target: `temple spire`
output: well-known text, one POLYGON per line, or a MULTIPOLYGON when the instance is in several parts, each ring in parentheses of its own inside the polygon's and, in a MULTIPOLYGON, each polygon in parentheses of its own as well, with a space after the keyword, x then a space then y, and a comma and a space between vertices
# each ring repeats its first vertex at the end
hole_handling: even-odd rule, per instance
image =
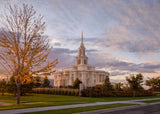
POLYGON ((83 30, 82 32, 81 41, 80 48, 84 48, 83 39, 83 30))
POLYGON ((76 64, 79 65, 88 65, 88 58, 85 54, 85 47, 83 43, 83 32, 82 30, 81 43, 79 49, 79 54, 76 58, 76 64))
POLYGON ((82 30, 82 35, 81 44, 83 44, 83 32, 82 30))

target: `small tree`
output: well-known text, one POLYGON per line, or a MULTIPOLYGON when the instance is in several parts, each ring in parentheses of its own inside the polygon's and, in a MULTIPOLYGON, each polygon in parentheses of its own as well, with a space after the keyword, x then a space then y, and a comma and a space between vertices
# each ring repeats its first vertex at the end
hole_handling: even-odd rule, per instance
POLYGON ((82 83, 77 77, 73 84, 73 88, 78 89, 79 89, 79 84, 82 83))
POLYGON ((148 80, 146 80, 145 84, 150 87, 151 90, 154 91, 160 91, 160 78, 158 77, 156 78, 148 78, 148 80))
POLYGON ((2 96, 4 96, 4 93, 7 86, 7 83, 5 79, 3 79, 0 81, 0 85, 2 96))
POLYGON ((50 87, 50 82, 47 76, 45 76, 43 84, 43 87, 50 87))
POLYGON ((124 91, 130 91, 131 90, 128 84, 124 85, 122 87, 123 92, 124 91))
POLYGON ((112 90, 113 88, 113 87, 110 82, 109 77, 110 76, 106 76, 104 84, 103 83, 103 88, 107 90, 112 90))
POLYGON ((141 74, 137 74, 136 76, 132 75, 130 77, 126 77, 126 81, 127 81, 129 85, 131 90, 137 91, 138 90, 142 90, 143 89, 142 85, 143 81, 143 75, 141 74))
POLYGON ((123 85, 120 81, 119 83, 115 83, 114 89, 118 91, 122 90, 122 87, 123 85))
MULTIPOLYGON (((21 85, 21 89, 20 87, 21 92, 21 96, 26 94, 27 93, 31 92, 34 84, 33 81, 34 80, 30 79, 28 80, 33 80, 31 81, 24 80, 22 84, 21 85)), ((16 83, 14 77, 15 76, 11 76, 9 81, 7 85, 8 89, 7 89, 9 93, 13 93, 13 96, 16 96, 17 92, 17 88, 16 83)), ((32 78, 31 76, 30 78, 32 78)))
POLYGON ((48 73, 51 74, 54 72, 54 68, 58 62, 58 58, 52 61, 47 61, 48 59, 47 58, 50 52, 51 52, 49 44, 49 38, 44 36, 45 26, 46 28, 45 23, 43 20, 43 16, 39 15, 37 15, 32 5, 23 4, 23 6, 19 6, 16 4, 14 5, 8 5, 7 9, 4 10, 2 21, 2 28, 0 32, 0 48, 3 49, 3 53, 0 53, 0 57, 4 62, 5 60, 4 66, 8 65, 14 77, 15 75, 15 80, 17 88, 17 104, 20 104, 21 86, 24 84, 22 83, 27 81, 27 82, 31 81, 31 77, 33 76, 40 75, 44 73, 48 73))

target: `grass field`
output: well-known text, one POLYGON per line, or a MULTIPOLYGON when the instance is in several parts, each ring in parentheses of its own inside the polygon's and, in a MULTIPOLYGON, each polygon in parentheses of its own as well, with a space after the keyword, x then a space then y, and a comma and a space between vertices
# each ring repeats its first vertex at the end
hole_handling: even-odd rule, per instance
POLYGON ((75 108, 66 109, 56 110, 51 110, 38 112, 26 113, 24 114, 69 114, 81 112, 91 111, 103 109, 109 109, 110 108, 121 107, 134 105, 136 104, 108 104, 110 105, 106 105, 92 106, 85 107, 75 108))
POLYGON ((150 100, 146 101, 142 101, 140 102, 149 103, 160 102, 160 100, 150 100))
POLYGON ((56 95, 40 94, 31 94, 26 96, 22 96, 21 99, 21 103, 20 105, 16 105, 16 97, 14 97, 10 94, 6 94, 5 96, 1 96, 0 94, 0 102, 15 103, 12 105, 2 105, 0 106, 0 110, 10 109, 25 108, 37 107, 52 106, 62 105, 77 104, 87 103, 96 102, 106 102, 117 101, 130 100, 139 99, 156 98, 160 98, 160 96, 146 97, 134 97, 136 98, 130 97, 113 97, 97 98, 80 97, 74 96, 68 96, 56 95))

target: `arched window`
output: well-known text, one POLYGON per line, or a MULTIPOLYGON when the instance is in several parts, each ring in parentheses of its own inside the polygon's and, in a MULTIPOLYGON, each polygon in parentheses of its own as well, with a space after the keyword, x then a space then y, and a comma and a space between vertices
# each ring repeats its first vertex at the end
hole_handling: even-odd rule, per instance
POLYGON ((87 64, 86 61, 87 60, 84 60, 84 64, 87 64))

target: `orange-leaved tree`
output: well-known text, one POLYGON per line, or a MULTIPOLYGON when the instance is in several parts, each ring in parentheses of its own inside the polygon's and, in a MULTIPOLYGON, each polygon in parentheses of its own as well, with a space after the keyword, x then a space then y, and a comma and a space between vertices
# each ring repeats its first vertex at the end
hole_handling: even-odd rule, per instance
POLYGON ((4 11, 3 14, 2 21, 3 27, 0 31, 0 47, 3 51, 3 53, 0 53, 0 59, 4 61, 6 67, 9 68, 15 78, 15 80, 17 87, 17 104, 20 104, 20 93, 21 93, 20 89, 22 84, 25 83, 32 81, 32 77, 37 75, 46 74, 50 75, 54 72, 54 68, 59 60, 56 59, 52 61, 48 61, 47 58, 51 50, 50 51, 49 41, 48 37, 44 37, 45 23, 43 20, 43 16, 37 14, 32 5, 23 4, 22 6, 12 5, 8 5, 4 11))

